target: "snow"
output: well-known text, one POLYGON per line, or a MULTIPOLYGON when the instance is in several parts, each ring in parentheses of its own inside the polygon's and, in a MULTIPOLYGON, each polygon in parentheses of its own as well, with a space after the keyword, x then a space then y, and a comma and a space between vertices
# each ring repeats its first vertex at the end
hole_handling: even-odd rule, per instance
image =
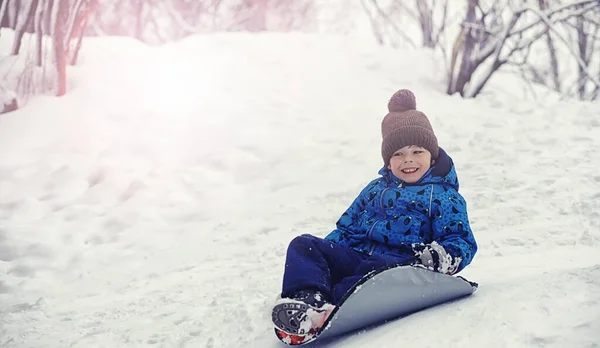
POLYGON ((280 290, 287 243, 298 234, 327 235, 343 211, 380 169, 380 125, 389 97, 399 88, 411 88, 416 94, 418 108, 429 116, 442 147, 453 157, 480 250, 471 265, 459 274, 480 284, 478 291, 467 299, 426 310, 382 326, 333 341, 330 347, 396 347, 402 342, 417 342, 420 347, 454 346, 459 347, 597 347, 600 342, 600 160, 600 104, 566 101, 546 92, 531 100, 529 87, 506 75, 496 76, 478 99, 468 100, 444 95, 443 68, 429 52, 392 50, 355 38, 302 34, 231 34, 197 36, 161 47, 148 47, 134 40, 121 38, 89 38, 84 44, 79 65, 70 69, 70 91, 65 97, 37 96, 18 112, 0 115, 0 347, 279 347, 272 329, 269 312, 280 290))

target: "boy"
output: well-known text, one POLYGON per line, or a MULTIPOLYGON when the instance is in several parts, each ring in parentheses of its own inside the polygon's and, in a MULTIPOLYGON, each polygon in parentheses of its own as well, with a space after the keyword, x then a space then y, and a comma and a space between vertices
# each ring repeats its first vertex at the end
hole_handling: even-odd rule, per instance
POLYGON ((371 271, 396 265, 418 265, 437 272, 452 274, 460 271, 470 263, 477 250, 477 245, 469 225, 465 199, 458 193, 459 185, 453 163, 449 156, 439 146, 431 125, 425 114, 416 110, 415 96, 411 91, 403 89, 396 92, 387 104, 389 112, 382 121, 382 143, 381 150, 384 167, 378 172, 381 176, 367 185, 337 222, 335 229, 323 239, 310 235, 301 235, 292 240, 288 248, 281 297, 273 308, 273 321, 280 336, 289 337, 297 344, 312 336, 323 324, 342 297, 358 280, 371 271))

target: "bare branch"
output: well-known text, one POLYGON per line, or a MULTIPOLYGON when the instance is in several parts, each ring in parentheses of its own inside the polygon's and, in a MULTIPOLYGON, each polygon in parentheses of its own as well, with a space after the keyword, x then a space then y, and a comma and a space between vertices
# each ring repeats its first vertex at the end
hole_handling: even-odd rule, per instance
MULTIPOLYGON (((551 10, 547 10, 545 14, 540 13, 540 11, 532 7, 525 7, 515 12, 515 15, 519 14, 523 14, 526 12, 532 12, 538 15, 541 19, 543 15, 547 19, 546 23, 553 22, 562 22, 568 19, 568 18, 580 16, 589 11, 600 6, 600 0, 585 0, 574 3, 570 3, 551 10), (575 11, 568 12, 562 16, 549 21, 555 15, 559 14, 566 10, 570 10, 578 6, 582 6, 584 7, 575 11)), ((510 33, 509 36, 518 35, 539 24, 539 21, 531 24, 520 29, 510 33)))
MULTIPOLYGON (((587 65, 577 53, 573 51, 573 49, 569 43, 552 24, 547 16, 540 12, 535 9, 530 9, 528 10, 539 16, 540 19, 548 25, 547 30, 552 30, 557 38, 561 40, 565 45, 569 51, 577 61, 578 64, 582 70, 588 77, 596 86, 600 86, 600 79, 592 75, 587 65)), ((600 5, 600 1, 597 0, 593 3, 600 5)))
POLYGON ((477 23, 468 22, 464 22, 460 24, 462 28, 467 28, 473 31, 480 33, 484 33, 490 36, 497 36, 502 35, 503 31, 497 30, 499 31, 494 31, 485 27, 483 24, 477 23))
POLYGON ((365 2, 367 0, 361 0, 361 4, 366 13, 369 18, 373 33, 374 34, 377 41, 380 45, 383 45, 384 43, 383 37, 379 31, 376 25, 376 22, 373 15, 371 13, 365 2))
MULTIPOLYGON (((594 40, 600 40, 600 31, 597 29, 600 28, 600 24, 599 23, 597 28, 596 26, 596 30, 592 33, 587 33, 588 37, 589 37, 594 40)), ((567 21, 566 20, 563 24, 573 29, 577 30, 577 26, 574 24, 567 21)))
POLYGON ((443 8, 442 21, 441 25, 437 32, 434 36, 434 39, 433 39, 435 46, 439 46, 441 34, 445 32, 446 26, 448 22, 447 18, 448 4, 448 0, 445 0, 443 8))
POLYGON ((80 13, 82 7, 85 0, 77 0, 72 10, 72 14, 69 16, 69 20, 67 25, 67 29, 66 34, 67 32, 69 37, 73 31, 74 26, 78 16, 78 13, 80 13))
MULTIPOLYGON (((402 0, 398 1, 394 1, 393 4, 393 5, 397 5, 401 10, 405 12, 411 17, 415 19, 418 19, 418 15, 412 9, 405 5, 404 1, 402 0)), ((424 1, 422 0, 414 0, 417 1, 424 1)))
POLYGON ((600 97, 600 86, 596 86, 596 87, 592 93, 591 95, 591 99, 589 100, 596 100, 596 97, 597 99, 599 95, 600 97))
MULTIPOLYGON (((529 72, 534 75, 534 81, 545 82, 542 76, 537 71, 533 66, 528 65, 524 63, 521 64, 507 63, 512 65, 516 65, 519 70, 522 80, 526 82, 526 85, 528 89, 535 98, 537 98, 537 94, 536 94, 531 81, 532 79, 527 77, 527 69, 530 69, 529 72)), ((524 61, 528 60, 525 57, 524 61)))
POLYGON ((39 0, 38 7, 35 14, 34 23, 34 31, 36 34, 36 61, 35 59, 36 66, 41 67, 43 64, 42 60, 43 40, 43 20, 44 10, 47 6, 47 0, 39 0))
POLYGON ((547 34, 548 30, 549 29, 543 29, 543 30, 537 33, 533 36, 531 37, 527 40, 520 43, 510 50, 508 56, 510 56, 516 51, 522 50, 524 49, 528 49, 537 41, 543 36, 547 34))
POLYGON ((585 13, 582 17, 583 21, 593 25, 600 25, 600 10, 596 10, 598 11, 590 11, 585 13))
POLYGON ((511 22, 506 27, 500 37, 483 49, 478 57, 474 61, 477 66, 487 59, 493 54, 497 54, 495 60, 499 59, 499 56, 504 44, 510 35, 510 31, 519 20, 523 13, 515 13, 511 19, 511 22))
POLYGON ((403 37, 404 40, 409 43, 411 47, 415 48, 417 47, 416 45, 409 36, 405 34, 385 12, 381 8, 377 2, 377 0, 371 0, 372 3, 375 8, 380 16, 384 18, 390 25, 399 36, 403 37))
POLYGON ((596 26, 593 33, 587 33, 587 37, 590 38, 590 44, 589 42, 590 47, 588 56, 585 58, 587 62, 591 61, 596 43, 600 42, 600 24, 596 26))
POLYGON ((13 42, 13 46, 11 52, 12 55, 18 55, 21 47, 22 40, 26 31, 33 20, 38 6, 38 0, 32 0, 25 4, 21 3, 20 5, 23 6, 21 13, 18 18, 14 29, 15 31, 15 36, 13 42))
POLYGON ((179 27, 188 33, 194 33, 198 32, 198 28, 193 25, 189 24, 182 16, 180 12, 176 10, 171 6, 167 5, 166 11, 177 24, 179 27))

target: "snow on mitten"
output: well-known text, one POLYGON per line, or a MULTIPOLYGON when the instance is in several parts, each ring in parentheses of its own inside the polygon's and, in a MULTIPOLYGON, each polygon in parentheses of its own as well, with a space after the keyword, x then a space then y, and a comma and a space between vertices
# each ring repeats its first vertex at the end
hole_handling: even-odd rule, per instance
POLYGON ((430 244, 413 244, 412 247, 417 257, 417 262, 427 268, 433 271, 446 274, 454 274, 463 258, 459 257, 454 257, 445 251, 446 250, 435 241, 430 244))

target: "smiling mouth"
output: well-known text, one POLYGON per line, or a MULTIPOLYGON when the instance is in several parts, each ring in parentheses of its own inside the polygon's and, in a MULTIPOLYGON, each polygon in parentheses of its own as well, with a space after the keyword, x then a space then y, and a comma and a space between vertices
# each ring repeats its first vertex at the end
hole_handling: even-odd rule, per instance
POLYGON ((417 168, 408 168, 401 170, 401 171, 406 174, 410 174, 414 173, 419 169, 417 168))

